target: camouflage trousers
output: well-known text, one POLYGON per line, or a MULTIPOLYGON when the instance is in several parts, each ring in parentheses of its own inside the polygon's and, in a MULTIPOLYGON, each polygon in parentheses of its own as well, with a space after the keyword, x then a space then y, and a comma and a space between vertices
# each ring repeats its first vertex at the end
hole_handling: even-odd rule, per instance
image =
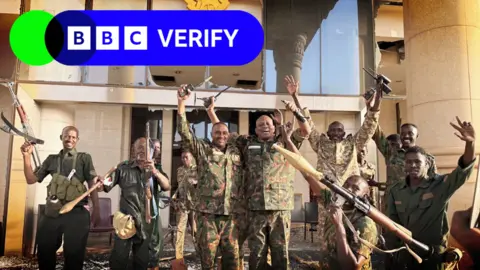
POLYGON ((175 244, 175 253, 176 259, 179 259, 183 258, 184 248, 185 236, 187 229, 187 225, 189 222, 189 218, 190 220, 190 224, 193 238, 194 236, 195 238, 195 232, 196 228, 192 224, 193 219, 192 216, 194 215, 193 211, 183 210, 178 210, 176 214, 176 220, 177 228, 175 244))
POLYGON ((222 257, 222 270, 235 270, 239 269, 239 247, 238 243, 239 235, 239 229, 235 222, 233 215, 228 216, 224 215, 216 215, 196 212, 197 227, 197 231, 196 235, 197 247, 200 257, 202 269, 214 269, 216 255, 218 247, 220 250, 220 254, 222 257))
POLYGON ((270 247, 271 253, 272 268, 276 270, 286 269, 290 269, 289 260, 288 248, 290 236, 291 212, 289 211, 249 211, 249 218, 250 234, 248 238, 248 243, 250 251, 249 264, 249 269, 267 269, 267 258, 268 250, 270 247))

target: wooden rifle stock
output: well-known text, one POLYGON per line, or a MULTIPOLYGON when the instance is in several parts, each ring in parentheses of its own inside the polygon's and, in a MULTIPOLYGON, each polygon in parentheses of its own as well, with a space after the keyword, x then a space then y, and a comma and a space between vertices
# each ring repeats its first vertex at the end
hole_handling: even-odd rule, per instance
MULTIPOLYGON (((104 184, 105 183, 99 180, 96 184, 87 191, 73 201, 69 202, 62 207, 59 212, 60 214, 64 214, 69 212, 83 199, 95 190, 100 186, 104 184)), ((114 172, 116 170, 117 166, 113 166, 104 176, 104 181, 108 178, 110 174, 114 172)))
POLYGON ((431 251, 430 247, 412 238, 412 233, 402 226, 394 222, 385 215, 368 203, 363 201, 333 181, 326 179, 322 173, 313 168, 311 164, 305 159, 302 156, 292 152, 274 143, 273 148, 280 152, 288 161, 293 166, 298 170, 315 178, 334 192, 343 197, 370 218, 381 226, 395 234, 399 238, 403 240, 404 242, 417 250, 421 250, 422 253, 429 254, 431 251))

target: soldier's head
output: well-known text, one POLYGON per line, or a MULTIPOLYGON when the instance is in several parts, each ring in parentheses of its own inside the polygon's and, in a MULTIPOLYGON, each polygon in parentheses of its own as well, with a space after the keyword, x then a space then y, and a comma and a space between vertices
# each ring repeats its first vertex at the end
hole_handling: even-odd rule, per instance
MULTIPOLYGON (((347 179, 343 185, 343 187, 351 192, 355 195, 360 198, 364 198, 368 200, 370 200, 369 193, 370 191, 368 183, 364 178, 358 175, 353 175, 348 178, 347 179)), ((345 202, 346 206, 353 207, 349 202, 345 202)))
POLYGON ((255 132, 258 138, 265 141, 273 139, 275 135, 275 127, 272 118, 266 115, 261 115, 256 121, 256 125, 255 132))
POLYGON ((211 134, 212 140, 212 144, 216 147, 221 150, 224 150, 226 146, 228 140, 229 134, 229 132, 227 124, 223 122, 218 122, 213 125, 211 134))
POLYGON ((333 121, 329 126, 327 131, 327 135, 331 141, 340 141, 344 139, 345 135, 345 130, 343 124, 337 121, 333 121))
POLYGON ((161 144, 160 140, 156 139, 154 139, 153 141, 152 139, 153 148, 154 152, 153 156, 156 160, 157 159, 161 157, 161 144))
POLYGON ((79 132, 77 128, 73 126, 68 126, 64 127, 60 136, 60 140, 62 141, 63 147, 65 149, 70 150, 75 148, 77 143, 79 139, 79 132))
POLYGON ((386 138, 390 147, 390 148, 395 149, 400 149, 402 144, 401 142, 400 135, 398 134, 391 134, 386 138))
POLYGON ((406 176, 412 179, 418 180, 426 177, 428 169, 428 165, 426 155, 426 153, 424 149, 418 146, 414 146, 407 149, 405 153, 405 168, 404 168, 406 176))
POLYGON ((144 137, 140 137, 134 142, 133 147, 133 156, 136 161, 139 162, 146 160, 146 138, 144 137))
POLYGON ((357 160, 360 164, 361 163, 365 160, 366 155, 368 152, 367 148, 365 146, 363 149, 359 149, 357 153, 357 160))
POLYGON ((189 167, 192 165, 193 155, 188 151, 184 151, 183 153, 182 151, 181 159, 184 166, 189 167))
POLYGON ((416 145, 416 141, 418 137, 418 130, 417 126, 411 123, 406 123, 401 126, 401 130, 400 135, 402 146, 405 149, 416 145))

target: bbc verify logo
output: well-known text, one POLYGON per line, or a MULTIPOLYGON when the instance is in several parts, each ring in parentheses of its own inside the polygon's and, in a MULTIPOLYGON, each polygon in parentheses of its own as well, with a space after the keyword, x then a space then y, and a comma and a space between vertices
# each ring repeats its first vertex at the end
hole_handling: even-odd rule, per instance
POLYGON ((257 19, 250 14, 242 11, 66 11, 54 16, 42 11, 31 11, 20 16, 12 27, 10 38, 12 50, 19 59, 30 65, 44 65, 54 60, 65 65, 175 65, 192 66, 200 65, 221 66, 244 65, 254 60, 261 53, 264 43, 263 27, 257 19), (25 44, 25 38, 19 34, 27 28, 35 33, 27 42, 35 48, 29 51, 25 44))
MULTIPOLYGON (((166 47, 173 46, 177 48, 200 47, 198 48, 216 47, 219 42, 228 42, 228 47, 233 49, 235 37, 237 36, 239 29, 235 29, 231 32, 227 29, 206 29, 203 32, 197 29, 171 29, 166 32, 162 29, 157 30, 162 47, 166 47)), ((148 50, 148 27, 129 27, 127 26, 123 28, 123 50, 148 50)), ((121 49, 120 44, 121 40, 119 27, 95 27, 96 39, 95 50, 117 50, 121 49)), ((73 26, 68 28, 68 50, 91 50, 91 27, 81 27, 73 26)))

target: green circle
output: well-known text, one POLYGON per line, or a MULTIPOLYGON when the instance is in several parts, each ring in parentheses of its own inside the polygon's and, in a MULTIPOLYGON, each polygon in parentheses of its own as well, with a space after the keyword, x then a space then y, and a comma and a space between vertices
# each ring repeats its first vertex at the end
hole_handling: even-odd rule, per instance
POLYGON ((39 10, 34 10, 23 14, 15 21, 10 31, 10 37, 9 35, 11 49, 19 60, 29 65, 36 66, 46 65, 54 60, 48 51, 45 42, 45 35, 47 27, 50 22, 54 17, 53 15, 47 12, 39 10))

